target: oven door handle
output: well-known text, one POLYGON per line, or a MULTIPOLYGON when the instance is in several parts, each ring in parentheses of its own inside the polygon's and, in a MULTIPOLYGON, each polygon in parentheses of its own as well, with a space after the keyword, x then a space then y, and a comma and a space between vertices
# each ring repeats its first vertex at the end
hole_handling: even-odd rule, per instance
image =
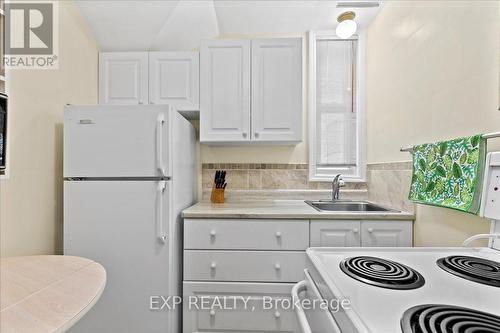
POLYGON ((299 293, 305 291, 307 288, 307 281, 303 280, 294 285, 291 292, 293 304, 295 305, 295 309, 298 319, 298 320, 302 333, 312 333, 311 329, 304 311, 300 303, 299 293))

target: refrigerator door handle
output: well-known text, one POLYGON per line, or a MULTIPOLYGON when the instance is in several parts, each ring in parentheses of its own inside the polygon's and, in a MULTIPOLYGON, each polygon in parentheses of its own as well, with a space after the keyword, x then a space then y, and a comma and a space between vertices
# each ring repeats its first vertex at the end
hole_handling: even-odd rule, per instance
POLYGON ((158 198, 159 198, 157 206, 157 236, 160 242, 164 244, 166 243, 167 239, 167 235, 166 235, 164 230, 163 215, 163 200, 164 194, 166 187, 166 181, 159 181, 157 189, 158 198))
POLYGON ((156 147, 157 163, 158 163, 157 167, 162 177, 166 177, 166 171, 164 166, 163 157, 163 126, 165 122, 164 115, 163 113, 159 114, 157 119, 156 138, 156 147))

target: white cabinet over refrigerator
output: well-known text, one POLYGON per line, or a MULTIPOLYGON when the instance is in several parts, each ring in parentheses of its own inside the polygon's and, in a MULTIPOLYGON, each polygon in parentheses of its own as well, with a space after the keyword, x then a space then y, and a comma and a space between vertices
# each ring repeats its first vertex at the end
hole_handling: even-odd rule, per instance
POLYGON ((99 104, 122 105, 129 105, 148 104, 148 54, 145 52, 122 52, 118 53, 99 53, 99 104))
POLYGON ((178 110, 199 110, 199 54, 196 52, 149 52, 149 100, 150 104, 166 104, 173 105, 178 110))
POLYGON ((194 202, 195 172, 195 132, 190 123, 169 106, 106 106, 84 107, 71 107, 65 108, 64 152, 64 254, 88 257, 101 263, 107 271, 107 285, 100 300, 90 312, 69 331, 73 333, 95 333, 178 332, 180 328, 180 311, 150 311, 150 296, 181 295, 181 255, 182 245, 180 212, 194 202))
POLYGON ((138 105, 142 104, 169 105, 177 110, 184 111, 186 115, 199 110, 199 52, 110 52, 100 53, 99 62, 99 103, 117 105, 138 105))

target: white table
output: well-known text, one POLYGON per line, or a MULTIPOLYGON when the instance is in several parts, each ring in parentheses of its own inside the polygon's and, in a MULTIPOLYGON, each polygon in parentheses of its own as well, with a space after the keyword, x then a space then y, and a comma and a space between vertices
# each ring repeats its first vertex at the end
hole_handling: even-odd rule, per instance
POLYGON ((91 260, 79 257, 55 255, 46 255, 42 256, 10 257, 0 259, 0 333, 35 333, 64 332, 73 325, 92 308, 103 292, 106 282, 106 272, 101 265, 91 260))

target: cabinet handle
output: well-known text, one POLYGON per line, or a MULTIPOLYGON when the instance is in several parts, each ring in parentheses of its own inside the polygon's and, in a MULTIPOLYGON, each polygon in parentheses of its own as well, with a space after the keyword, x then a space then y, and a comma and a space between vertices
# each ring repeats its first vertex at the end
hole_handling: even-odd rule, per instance
POLYGON ((137 103, 141 105, 144 104, 142 100, 137 103))
POLYGON ((213 230, 210 232, 210 235, 213 239, 216 235, 216 232, 217 231, 213 230))
POLYGON ((242 133, 243 138, 246 138, 247 137, 247 133, 245 132, 242 133))
POLYGON ((281 315, 279 311, 276 311, 274 314, 274 315, 276 319, 280 318, 281 315))
POLYGON ((282 269, 281 268, 281 267, 280 263, 276 263, 275 265, 275 269, 278 270, 282 269))
POLYGON ((255 138, 258 138, 259 137, 259 133, 257 132, 254 133, 255 138))
POLYGON ((374 231, 373 228, 369 228, 367 229, 369 233, 372 233, 374 231))
POLYGON ((278 232, 275 233, 277 234, 275 234, 277 238, 281 238, 282 234, 279 230, 278 232))
POLYGON ((212 262, 210 266, 211 269, 215 269, 216 267, 216 263, 214 262, 212 262))
POLYGON ((353 229, 353 233, 359 233, 359 229, 358 228, 354 228, 356 229, 353 229))
POLYGON ((210 316, 213 317, 214 317, 216 313, 215 310, 211 309, 213 310, 210 310, 210 316))

